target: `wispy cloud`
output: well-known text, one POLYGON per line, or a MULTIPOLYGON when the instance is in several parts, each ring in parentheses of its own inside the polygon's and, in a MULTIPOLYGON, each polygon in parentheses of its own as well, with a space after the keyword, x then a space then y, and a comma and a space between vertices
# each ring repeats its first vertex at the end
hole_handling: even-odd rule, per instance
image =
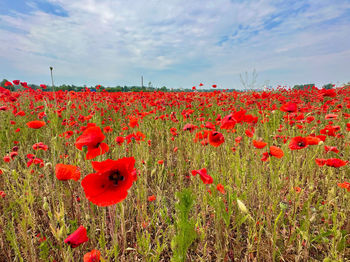
POLYGON ((145 1, 137 0, 129 2, 112 0, 72 0, 28 1, 20 8, 10 0, 5 0, 5 4, 0 4, 0 57, 5 63, 0 63, 0 69, 4 78, 23 78, 30 82, 48 82, 48 66, 54 66, 56 83, 95 84, 113 85, 122 84, 138 84, 141 75, 156 86, 189 87, 200 82, 210 84, 215 83, 225 88, 240 87, 239 74, 248 71, 257 70, 259 84, 269 79, 271 84, 294 84, 308 82, 323 84, 327 82, 350 81, 346 67, 350 58, 350 3, 346 0, 302 1, 231 1, 227 0, 213 1, 145 1))

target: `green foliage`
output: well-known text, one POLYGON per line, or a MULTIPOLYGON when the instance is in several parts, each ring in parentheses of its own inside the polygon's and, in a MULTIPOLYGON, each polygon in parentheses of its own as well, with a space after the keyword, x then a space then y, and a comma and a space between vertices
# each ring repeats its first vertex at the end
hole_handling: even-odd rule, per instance
POLYGON ((3 79, 0 83, 0 86, 5 88, 5 84, 8 80, 7 79, 3 79))
POLYGON ((331 83, 325 85, 321 88, 326 89, 333 89, 334 85, 331 83))
POLYGON ((315 84, 304 84, 300 85, 294 85, 293 89, 300 90, 304 90, 306 89, 315 87, 315 84))
POLYGON ((176 220, 175 224, 176 230, 176 234, 172 240, 171 245, 173 253, 172 261, 178 262, 185 261, 187 251, 193 242, 197 237, 195 229, 195 220, 189 218, 190 212, 192 207, 194 203, 194 199, 193 194, 191 190, 186 188, 176 194, 179 201, 176 205, 176 220))

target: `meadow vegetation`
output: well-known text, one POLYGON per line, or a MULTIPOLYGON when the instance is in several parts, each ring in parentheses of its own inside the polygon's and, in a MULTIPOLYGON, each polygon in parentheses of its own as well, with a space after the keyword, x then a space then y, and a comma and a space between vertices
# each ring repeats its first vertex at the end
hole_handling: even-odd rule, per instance
POLYGON ((192 92, 150 92, 108 93, 102 90, 79 92, 69 91, 47 92, 24 85, 22 91, 12 92, 0 87, 0 261, 162 261, 345 261, 350 258, 350 171, 348 162, 350 155, 350 88, 320 89, 313 87, 302 90, 280 89, 261 92, 227 92, 214 90, 206 93, 192 92))

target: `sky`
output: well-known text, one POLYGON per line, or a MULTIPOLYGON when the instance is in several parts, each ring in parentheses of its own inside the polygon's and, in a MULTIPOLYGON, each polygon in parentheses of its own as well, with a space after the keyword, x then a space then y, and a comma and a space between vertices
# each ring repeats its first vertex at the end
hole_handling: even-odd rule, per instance
POLYGON ((245 86, 259 88, 265 85, 271 86, 315 83, 319 87, 328 83, 340 84, 350 82, 350 0, 292 0, 257 0, 253 1, 245 0, 136 0, 130 1, 112 0, 0 0, 0 79, 19 80, 37 84, 47 84, 51 82, 49 67, 52 65, 55 85, 68 84, 93 86, 99 84, 104 86, 131 85, 141 85, 141 75, 146 86, 151 82, 153 87, 188 88, 204 83, 203 88, 210 88, 214 83, 220 88, 230 88, 241 89, 245 86))

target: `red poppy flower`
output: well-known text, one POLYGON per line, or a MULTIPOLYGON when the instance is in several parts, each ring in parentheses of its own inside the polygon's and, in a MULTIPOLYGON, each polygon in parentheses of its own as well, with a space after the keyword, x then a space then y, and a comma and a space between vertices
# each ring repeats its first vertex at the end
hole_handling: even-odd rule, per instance
POLYGON ((106 133, 112 132, 113 130, 114 129, 109 126, 107 126, 103 128, 103 131, 106 133))
POLYGON ((133 128, 140 125, 138 123, 138 118, 131 116, 129 118, 129 125, 132 129, 133 128))
POLYGON ((5 198, 6 197, 6 193, 4 191, 0 191, 0 196, 1 198, 5 198))
POLYGON ((15 85, 19 85, 20 84, 20 80, 14 80, 12 81, 15 85))
POLYGON ((105 135, 102 132, 100 128, 101 127, 93 126, 85 129, 81 136, 78 137, 75 143, 75 145, 80 151, 86 145, 87 149, 86 159, 92 159, 109 151, 109 148, 107 144, 101 142, 105 139, 105 135))
POLYGON ((170 131, 172 135, 173 136, 177 136, 178 135, 177 130, 176 128, 172 127, 171 129, 170 127, 170 131))
POLYGON ((322 166, 326 165, 328 166, 338 168, 347 165, 349 161, 345 161, 340 159, 335 158, 325 159, 316 158, 315 160, 317 165, 322 166))
POLYGON ((284 156, 284 152, 278 147, 274 146, 270 146, 270 155, 275 157, 278 158, 282 158, 284 156))
POLYGON ((326 159, 316 158, 315 161, 318 166, 324 166, 325 165, 327 160, 326 159))
POLYGON ((87 236, 87 231, 85 227, 84 226, 80 226, 79 228, 65 239, 64 242, 68 244, 73 248, 77 247, 83 243, 88 241, 89 239, 87 236))
POLYGON ((18 152, 14 151, 16 152, 10 152, 10 157, 12 161, 18 154, 18 152))
POLYGON ((217 187, 216 187, 218 191, 222 193, 223 194, 227 193, 226 192, 223 185, 221 184, 217 184, 217 187))
POLYGON ((115 161, 110 159, 100 162, 92 162, 93 169, 97 171, 97 173, 93 173, 86 176, 81 183, 84 189, 85 194, 88 200, 99 206, 106 206, 115 204, 123 200, 127 197, 128 191, 136 179, 136 171, 134 167, 135 161, 134 157, 127 158, 123 158, 115 161))
POLYGON ((262 154, 262 156, 261 160, 265 162, 268 161, 270 156, 273 156, 280 159, 281 158, 284 156, 284 152, 278 147, 274 146, 270 146, 270 152, 266 152, 262 154))
POLYGON ((292 150, 299 150, 307 147, 308 146, 307 141, 307 139, 299 136, 295 137, 293 137, 290 142, 289 144, 289 148, 292 150))
POLYGON ((48 146, 46 145, 42 142, 37 142, 39 143, 36 143, 32 146, 33 150, 42 150, 46 151, 48 150, 48 146))
POLYGON ((67 131, 63 133, 58 136, 63 137, 66 139, 68 139, 74 134, 73 131, 67 131))
POLYGON ((47 124, 43 121, 34 120, 36 121, 31 121, 27 123, 26 123, 29 128, 35 129, 39 129, 47 124))
POLYGON ((333 146, 325 146, 324 148, 326 153, 331 152, 337 153, 338 154, 340 152, 337 147, 333 146))
POLYGON ((20 83, 24 88, 28 88, 28 86, 27 82, 22 82, 20 83))
POLYGON ((344 182, 342 183, 338 183, 338 186, 345 189, 349 192, 350 192, 350 183, 348 182, 344 182))
POLYGON ((23 111, 18 111, 20 112, 17 112, 15 116, 17 117, 18 116, 24 116, 27 114, 23 111))
POLYGON ((310 123, 316 118, 314 116, 308 116, 306 119, 307 124, 308 123, 310 123))
POLYGON ((335 90, 333 89, 322 89, 321 91, 321 95, 325 96, 326 97, 335 97, 337 94, 335 90))
POLYGON ((213 130, 215 130, 215 128, 214 124, 208 121, 207 123, 206 121, 205 128, 213 130))
POLYGON ((264 161, 265 162, 269 160, 269 156, 270 156, 268 152, 264 152, 262 155, 261 161, 264 161))
POLYGON ((249 129, 247 129, 245 130, 245 134, 249 137, 251 137, 249 138, 253 137, 255 131, 253 127, 249 129))
POLYGON ((331 120, 335 120, 338 119, 338 115, 336 114, 327 114, 326 116, 325 114, 325 119, 328 120, 333 119, 331 120))
POLYGON ((217 147, 221 145, 225 141, 224 136, 220 133, 216 131, 211 131, 209 134, 209 142, 212 146, 217 147))
POLYGON ((236 119, 235 119, 233 114, 230 114, 226 116, 221 120, 221 123, 220 128, 223 129, 233 129, 237 123, 236 119))
POLYGON ((266 142, 253 140, 253 146, 258 149, 260 149, 264 148, 267 144, 266 142))
POLYGON ((192 132, 196 129, 198 128, 198 127, 192 124, 189 123, 185 125, 183 129, 183 131, 188 131, 192 132))
POLYGON ((291 102, 287 102, 289 103, 283 104, 280 108, 280 110, 284 112, 290 112, 288 113, 295 112, 296 112, 298 108, 297 109, 297 104, 291 102))
POLYGON ((3 157, 4 162, 9 163, 11 160, 10 156, 7 155, 3 157))
POLYGON ((337 168, 347 165, 348 161, 346 161, 339 159, 335 158, 331 158, 326 160, 326 165, 328 166, 337 168))
POLYGON ((193 170, 191 171, 193 176, 196 176, 198 173, 200 176, 200 177, 204 184, 211 184, 213 183, 213 179, 209 174, 208 176, 206 168, 202 168, 204 169, 197 170, 193 170))
POLYGON ((86 253, 84 256, 84 262, 99 262, 100 260, 100 251, 94 249, 90 252, 86 253))
POLYGON ((148 197, 148 201, 151 202, 156 200, 156 196, 154 195, 152 195, 148 197))
POLYGON ((207 138, 208 136, 209 131, 207 130, 203 130, 205 131, 200 131, 196 133, 194 140, 194 142, 202 141, 202 140, 207 138))
POLYGON ((63 180, 61 181, 72 179, 76 181, 78 181, 80 178, 80 170, 77 166, 71 165, 67 165, 59 163, 60 164, 56 164, 55 170, 56 178, 59 180, 63 180))
POLYGON ((306 138, 305 136, 306 142, 308 145, 318 145, 322 140, 319 138, 315 136, 316 137, 312 136, 307 136, 306 138))
POLYGON ((235 141, 236 145, 240 144, 242 140, 242 138, 243 137, 239 136, 235 138, 235 141))
POLYGON ((115 141, 118 145, 122 145, 125 140, 124 137, 119 136, 115 138, 115 141))

